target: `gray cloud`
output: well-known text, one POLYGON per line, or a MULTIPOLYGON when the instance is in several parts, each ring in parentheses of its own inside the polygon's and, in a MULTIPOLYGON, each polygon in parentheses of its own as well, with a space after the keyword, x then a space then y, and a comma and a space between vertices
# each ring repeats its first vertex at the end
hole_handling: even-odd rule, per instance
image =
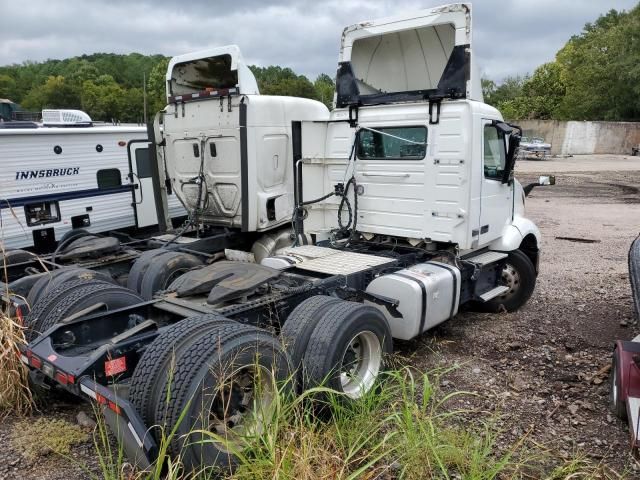
MULTIPOLYGON (((421 4, 408 0, 329 0, 322 2, 307 0, 195 0, 179 3, 174 0, 30 0, 26 2, 0 0, 0 17, 5 19, 0 47, 0 65, 66 57, 95 52, 178 54, 233 43, 238 44, 249 62, 264 65, 276 64, 290 67, 313 78, 321 72, 333 73, 336 66, 341 32, 344 26, 361 21, 438 5, 446 1, 426 1, 421 4)), ((587 0, 560 1, 556 0, 478 0, 473 4, 474 26, 474 53, 484 75, 498 80, 508 75, 530 73, 537 65, 550 60, 571 35, 579 33, 583 26, 611 8, 630 9, 638 0, 610 0, 606 2, 587 0)))

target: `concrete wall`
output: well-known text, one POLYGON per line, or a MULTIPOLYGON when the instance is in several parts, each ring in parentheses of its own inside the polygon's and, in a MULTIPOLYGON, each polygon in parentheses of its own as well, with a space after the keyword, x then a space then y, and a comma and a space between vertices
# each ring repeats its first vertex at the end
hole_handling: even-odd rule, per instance
POLYGON ((522 126, 525 136, 532 136, 541 137, 552 146, 552 154, 631 154, 631 148, 640 144, 640 122, 601 122, 579 121, 525 120, 518 122, 513 122, 522 126))

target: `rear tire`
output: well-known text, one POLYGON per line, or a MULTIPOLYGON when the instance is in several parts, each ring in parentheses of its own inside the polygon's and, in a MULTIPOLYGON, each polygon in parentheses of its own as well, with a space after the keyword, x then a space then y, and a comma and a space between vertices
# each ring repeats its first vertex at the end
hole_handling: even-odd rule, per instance
POLYGON ((131 378, 129 393, 129 399, 140 415, 145 425, 149 426, 153 425, 154 411, 157 403, 166 397, 167 392, 159 389, 167 383, 167 377, 174 369, 175 360, 181 356, 183 348, 204 332, 222 325, 236 322, 217 314, 207 314, 187 318, 172 325, 166 329, 149 345, 145 349, 137 365, 131 378))
POLYGON ((280 336, 290 357, 292 367, 295 373, 296 379, 296 389, 300 390, 304 390, 303 359, 312 333, 324 314, 329 308, 342 300, 334 297, 318 295, 308 298, 294 308, 287 318, 280 332, 280 336))
POLYGON ((202 261, 193 255, 180 252, 167 252, 164 254, 153 258, 145 272, 140 285, 140 294, 146 300, 151 300, 156 292, 167 289, 172 282, 182 274, 195 267, 202 265, 202 261))
POLYGON ((37 304, 27 317, 24 324, 29 328, 26 333, 27 340, 31 341, 40 334, 66 317, 72 314, 97 303, 105 303, 108 310, 134 305, 143 301, 136 293, 122 287, 98 280, 87 281, 81 280, 66 283, 46 294, 37 304))
POLYGON ((524 306, 531 296, 535 288, 537 278, 534 265, 527 255, 520 250, 515 250, 510 252, 502 273, 502 281, 511 288, 504 294, 481 305, 482 310, 493 312, 499 312, 504 309, 508 312, 513 312, 524 306))
POLYGON ((248 431, 259 435, 268 421, 275 392, 274 381, 286 380, 290 373, 287 356, 278 340, 267 332, 250 326, 235 323, 220 326, 194 338, 189 345, 185 345, 175 363, 175 370, 159 391, 168 392, 168 398, 159 398, 156 403, 155 424, 164 426, 165 435, 175 430, 168 447, 169 453, 174 456, 181 455, 186 472, 211 467, 219 473, 232 471, 238 462, 230 450, 202 432, 212 431, 235 446, 241 447, 236 437, 248 431), (260 412, 255 411, 256 405, 260 407, 260 412))
POLYGON ((140 293, 141 284, 144 274, 150 265, 153 258, 168 252, 168 250, 159 248, 143 252, 134 262, 128 276, 127 283, 127 288, 140 293))
POLYGON ((354 400, 362 397, 374 387, 379 375, 384 370, 385 357, 392 352, 393 347, 390 326, 381 311, 374 307, 357 303, 344 301, 329 308, 318 323, 309 340, 304 359, 305 384, 309 387, 324 386, 346 395, 341 398, 354 400))
POLYGON ((61 285, 68 282, 80 280, 88 281, 93 280, 99 280, 115 284, 115 280, 103 273, 87 269, 72 267, 70 268, 62 268, 46 273, 35 282, 27 297, 27 301, 32 309, 41 297, 61 285))
POLYGON ((622 387, 619 376, 619 366, 620 362, 618 349, 616 348, 613 353, 612 360, 612 365, 609 377, 609 408, 617 417, 623 420, 627 420, 627 411, 625 402, 622 401, 622 387))

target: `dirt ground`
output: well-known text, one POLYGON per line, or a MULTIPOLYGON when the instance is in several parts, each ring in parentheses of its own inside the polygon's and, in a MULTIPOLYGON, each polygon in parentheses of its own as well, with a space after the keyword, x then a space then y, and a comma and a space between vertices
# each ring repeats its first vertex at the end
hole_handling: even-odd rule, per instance
POLYGON ((494 415, 498 427, 504 431, 499 443, 506 448, 526 436, 528 440, 545 445, 561 458, 580 453, 632 476, 638 475, 637 464, 629 455, 627 426, 608 412, 608 366, 615 339, 630 339, 640 332, 634 321, 627 266, 627 254, 630 244, 640 231, 640 161, 638 157, 604 156, 599 155, 537 161, 519 161, 516 175, 524 186, 542 174, 556 175, 556 186, 535 188, 526 201, 527 216, 536 222, 543 236, 539 277, 534 295, 524 308, 513 314, 489 314, 465 313, 401 349, 414 365, 427 369, 460 364, 459 368, 445 378, 445 389, 477 392, 466 402, 494 415), (587 244, 558 238, 568 237, 593 241, 587 244))
MULTIPOLYGON (((396 345, 396 350, 418 369, 427 370, 454 365, 460 366, 443 379, 444 390, 467 390, 477 393, 462 401, 486 413, 502 431, 498 446, 507 448, 522 438, 547 446, 559 457, 582 453, 619 471, 628 470, 630 477, 638 475, 636 464, 628 453, 627 425, 610 415, 607 406, 608 383, 606 370, 614 341, 619 338, 630 339, 640 332, 633 318, 626 259, 629 246, 640 230, 640 159, 636 157, 608 156, 581 156, 563 159, 520 161, 517 167, 518 178, 524 185, 542 174, 555 174, 556 186, 535 189, 526 202, 527 215, 537 223, 543 236, 540 272, 535 293, 525 308, 514 314, 488 314, 464 313, 414 341, 396 345), (557 237, 579 238, 593 241, 587 244, 557 237)), ((10 444, 15 421, 4 421, 0 426, 0 478, 41 479, 72 479, 89 478, 84 466, 96 473, 96 461, 91 441, 73 448, 69 459, 51 455, 32 461, 23 458, 10 444)), ((73 422, 79 409, 91 410, 74 404, 57 403, 45 408, 43 415, 61 416, 73 422)))

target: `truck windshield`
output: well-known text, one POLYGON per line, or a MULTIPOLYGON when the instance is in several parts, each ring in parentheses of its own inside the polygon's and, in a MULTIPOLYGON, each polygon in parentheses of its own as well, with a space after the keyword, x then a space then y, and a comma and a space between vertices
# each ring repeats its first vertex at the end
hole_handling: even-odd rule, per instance
POLYGON ((426 156, 427 135, 427 131, 426 127, 420 126, 409 126, 407 127, 395 127, 365 128, 361 129, 358 135, 358 157, 361 159, 392 159, 415 160, 422 159, 426 156))

